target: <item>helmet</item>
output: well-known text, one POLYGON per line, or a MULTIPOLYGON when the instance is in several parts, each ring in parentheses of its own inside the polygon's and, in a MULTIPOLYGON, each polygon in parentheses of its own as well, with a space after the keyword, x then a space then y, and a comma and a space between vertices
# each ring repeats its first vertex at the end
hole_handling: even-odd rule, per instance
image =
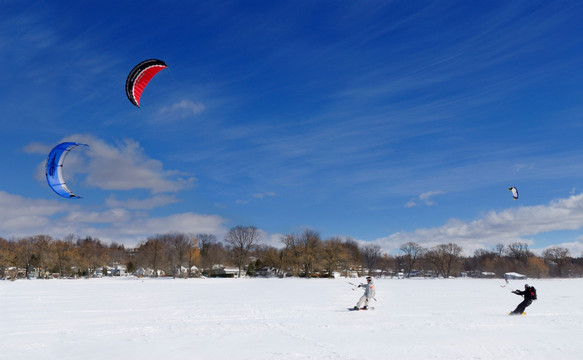
POLYGON ((371 276, 367 276, 366 279, 367 281, 371 281, 372 279, 372 277, 371 276))
POLYGON ((527 288, 530 286, 527 284, 524 285, 526 289, 527 288))

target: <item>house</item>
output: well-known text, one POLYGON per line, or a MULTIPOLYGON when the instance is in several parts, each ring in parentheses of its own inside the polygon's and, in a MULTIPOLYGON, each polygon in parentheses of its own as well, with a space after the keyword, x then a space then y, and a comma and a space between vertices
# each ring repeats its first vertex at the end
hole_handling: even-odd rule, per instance
MULTIPOLYGON (((234 267, 226 267, 222 265, 218 264, 214 264, 212 268, 213 270, 213 274, 218 277, 239 277, 239 269, 234 267)), ((245 270, 241 270, 241 277, 245 276, 245 270)))
POLYGON ((193 277, 199 277, 201 273, 197 267, 193 265, 189 268, 184 266, 181 266, 180 269, 179 274, 184 277, 186 276, 193 277))
MULTIPOLYGON (((134 274, 139 277, 154 277, 155 273, 153 269, 140 267, 136 270, 134 274)), ((165 272, 162 270, 157 270, 157 276, 160 277, 165 276, 165 272)))
POLYGON ((526 277, 528 276, 524 275, 514 272, 508 272, 504 274, 504 278, 507 279, 520 279, 524 280, 528 278, 526 277))
POLYGON ((126 265, 116 265, 112 272, 112 275, 115 276, 128 276, 127 267, 126 265))
POLYGON ((257 276, 264 277, 273 277, 277 276, 277 269, 274 268, 269 266, 263 266, 255 271, 257 276))

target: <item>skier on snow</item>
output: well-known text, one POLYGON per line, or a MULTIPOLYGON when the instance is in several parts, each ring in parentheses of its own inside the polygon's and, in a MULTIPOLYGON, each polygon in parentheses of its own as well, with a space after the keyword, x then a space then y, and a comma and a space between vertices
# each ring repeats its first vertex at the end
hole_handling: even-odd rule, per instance
POLYGON ((371 299, 373 299, 375 296, 374 279, 370 276, 366 276, 367 284, 362 284, 358 285, 359 288, 364 286, 365 290, 364 293, 359 300, 357 304, 354 308, 354 310, 356 310, 360 309, 362 304, 364 303, 364 307, 361 309, 366 310, 368 309, 368 305, 371 299))
POLYGON ((511 293, 519 295, 524 296, 524 300, 518 305, 514 311, 510 312, 509 316, 510 315, 520 315, 524 313, 526 307, 532 304, 532 300, 537 300, 536 289, 533 287, 531 287, 527 284, 525 284, 525 291, 516 290, 511 293))

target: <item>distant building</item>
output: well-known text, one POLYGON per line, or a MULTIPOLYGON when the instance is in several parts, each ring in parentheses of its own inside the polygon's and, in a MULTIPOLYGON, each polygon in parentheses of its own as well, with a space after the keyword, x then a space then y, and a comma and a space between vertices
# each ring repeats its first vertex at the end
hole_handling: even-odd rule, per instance
MULTIPOLYGON (((226 267, 222 265, 218 264, 214 264, 212 268, 213 269, 213 273, 215 276, 222 277, 239 277, 239 269, 234 267, 226 267)), ((241 272, 241 277, 245 277, 245 271, 244 268, 241 272)))
POLYGON ((115 276, 128 276, 127 267, 126 265, 116 265, 112 272, 112 275, 115 276))
MULTIPOLYGON (((156 271, 155 273, 153 269, 140 267, 136 270, 134 274, 139 277, 152 277, 156 276, 156 271)), ((162 270, 157 270, 157 276, 160 277, 165 276, 165 272, 162 270)))
POLYGON ((255 271, 256 275, 262 277, 275 277, 279 274, 277 274, 277 269, 273 267, 267 266, 263 266, 255 271))
POLYGON ((527 279, 527 276, 525 275, 514 272, 508 272, 504 274, 504 278, 507 279, 523 279, 521 280, 527 279))

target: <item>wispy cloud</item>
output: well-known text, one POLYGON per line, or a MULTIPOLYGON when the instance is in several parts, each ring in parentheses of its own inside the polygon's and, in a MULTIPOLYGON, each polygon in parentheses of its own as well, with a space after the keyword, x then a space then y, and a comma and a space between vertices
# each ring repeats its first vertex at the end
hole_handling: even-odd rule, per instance
POLYGON ((206 108, 204 104, 190 100, 184 99, 180 101, 169 106, 164 106, 159 110, 159 115, 163 115, 165 120, 168 121, 168 119, 184 118, 188 117, 195 116, 203 112, 206 108))
POLYGON ((252 195, 255 198, 259 199, 263 199, 267 197, 275 197, 276 195, 276 193, 274 192, 267 192, 265 193, 256 193, 252 195))
MULTIPOLYGON (((266 192, 264 193, 255 193, 251 195, 253 199, 262 200, 268 197, 275 197, 277 193, 273 192, 266 192)), ((251 199, 246 199, 242 200, 240 199, 235 201, 235 203, 240 205, 249 204, 251 201, 251 199)))
POLYGON ((437 195, 443 194, 445 192, 441 191, 429 191, 421 194, 416 198, 410 199, 405 205, 405 207, 409 208, 417 206, 420 202, 428 206, 431 206, 436 204, 431 198, 437 195))

